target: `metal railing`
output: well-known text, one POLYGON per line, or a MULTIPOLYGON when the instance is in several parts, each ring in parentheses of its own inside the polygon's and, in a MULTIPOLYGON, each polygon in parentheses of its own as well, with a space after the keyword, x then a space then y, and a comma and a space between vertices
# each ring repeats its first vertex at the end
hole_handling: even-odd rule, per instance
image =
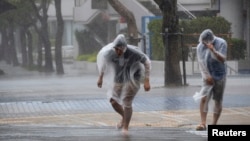
POLYGON ((177 1, 177 6, 181 9, 182 9, 185 14, 187 14, 190 18, 194 19, 198 18, 194 15, 187 9, 178 2, 177 1))

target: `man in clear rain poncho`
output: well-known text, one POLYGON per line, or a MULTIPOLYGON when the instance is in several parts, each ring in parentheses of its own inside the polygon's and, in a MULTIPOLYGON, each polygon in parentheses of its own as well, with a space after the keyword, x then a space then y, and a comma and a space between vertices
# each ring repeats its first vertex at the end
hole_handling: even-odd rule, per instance
POLYGON ((200 92, 196 92, 196 93, 193 97, 195 101, 199 101, 200 103, 200 110, 201 122, 196 128, 196 130, 206 130, 206 121, 210 99, 212 98, 214 101, 213 113, 213 117, 212 124, 216 125, 220 116, 222 110, 222 106, 224 90, 226 81, 226 66, 227 46, 227 42, 223 39, 219 37, 216 37, 210 29, 205 29, 200 35, 199 39, 199 43, 197 47, 197 58, 203 81, 203 84, 201 89, 200 92))
POLYGON ((99 76, 97 83, 98 87, 102 87, 104 76, 107 86, 108 86, 108 90, 107 94, 111 104, 113 108, 117 113, 121 115, 122 119, 117 125, 117 128, 122 130, 123 133, 127 133, 129 125, 132 115, 132 102, 140 87, 140 83, 143 82, 145 91, 150 91, 150 83, 149 79, 150 75, 151 63, 150 59, 137 47, 132 45, 127 45, 125 37, 123 34, 119 34, 112 43, 110 43, 102 48, 99 52, 97 56, 97 65, 99 76))

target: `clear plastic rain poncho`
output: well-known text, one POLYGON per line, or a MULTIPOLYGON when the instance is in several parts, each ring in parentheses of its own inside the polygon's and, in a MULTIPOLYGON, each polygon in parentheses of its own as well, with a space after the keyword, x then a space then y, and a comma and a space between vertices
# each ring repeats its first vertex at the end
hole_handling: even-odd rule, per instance
POLYGON ((196 102, 199 102, 203 97, 208 96, 211 92, 213 86, 211 85, 207 85, 205 81, 210 75, 207 65, 207 60, 210 53, 210 50, 206 48, 203 44, 203 40, 204 41, 208 43, 211 42, 209 43, 213 42, 215 37, 214 36, 211 30, 204 30, 200 35, 199 39, 199 43, 197 47, 197 58, 203 81, 202 87, 200 91, 195 93, 195 95, 193 97, 196 102))
POLYGON ((147 55, 142 52, 138 47, 132 45, 128 45, 126 42, 125 35, 119 34, 112 43, 110 43, 102 48, 97 55, 97 67, 99 74, 104 73, 103 84, 108 89, 107 93, 108 99, 112 98, 122 105, 127 106, 131 106, 133 98, 136 94, 140 87, 140 84, 144 77, 149 77, 150 73, 151 65, 150 60, 147 55), (114 47, 118 44, 122 44, 124 48, 123 55, 119 57, 116 53, 114 47), (116 86, 122 87, 121 91, 116 91, 114 87, 118 87, 116 86), (131 99, 127 98, 129 100, 125 102, 124 99, 129 96, 127 95, 131 95, 131 99), (114 95, 119 95, 118 97, 114 95))
MULTIPOLYGON (((213 85, 210 85, 206 84, 205 80, 209 77, 211 77, 212 74, 210 74, 209 67, 210 67, 208 63, 211 59, 216 60, 218 61, 217 57, 203 44, 203 42, 210 43, 214 43, 216 39, 216 41, 219 46, 223 42, 220 38, 216 37, 210 29, 207 29, 202 32, 199 38, 199 43, 197 47, 197 56, 199 67, 200 68, 203 81, 203 83, 200 91, 195 93, 193 97, 196 102, 199 102, 202 98, 206 96, 208 97, 206 103, 207 101, 204 111, 208 111, 208 105, 210 108, 211 104, 210 105, 209 102, 211 98, 212 91, 213 85)), ((222 56, 226 57, 225 54, 226 54, 226 50, 222 50, 224 51, 216 52, 218 53, 222 56), (220 53, 221 52, 223 53, 220 53)), ((213 112, 216 112, 216 107, 213 107, 213 112)), ((222 77, 224 75, 223 72, 221 76, 218 77, 222 77)), ((223 47, 219 47, 222 49, 223 49, 223 47)), ((215 47, 217 47, 216 44, 215 47)), ((215 77, 214 79, 216 79, 215 77)), ((220 69, 220 66, 219 67, 220 69)))

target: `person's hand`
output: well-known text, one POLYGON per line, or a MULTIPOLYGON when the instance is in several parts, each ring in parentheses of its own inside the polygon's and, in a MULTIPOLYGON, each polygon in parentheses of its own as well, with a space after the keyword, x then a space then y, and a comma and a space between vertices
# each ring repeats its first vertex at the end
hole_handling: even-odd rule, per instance
POLYGON ((100 89, 102 86, 102 84, 103 82, 101 77, 100 76, 97 82, 97 85, 100 89))
POLYGON ((211 43, 204 43, 208 49, 209 48, 211 50, 215 49, 214 48, 213 44, 211 43))
POLYGON ((208 77, 206 80, 206 83, 209 85, 213 85, 214 83, 214 81, 212 77, 208 77))
POLYGON ((144 82, 144 89, 145 91, 149 91, 151 87, 150 86, 149 80, 147 78, 144 82))

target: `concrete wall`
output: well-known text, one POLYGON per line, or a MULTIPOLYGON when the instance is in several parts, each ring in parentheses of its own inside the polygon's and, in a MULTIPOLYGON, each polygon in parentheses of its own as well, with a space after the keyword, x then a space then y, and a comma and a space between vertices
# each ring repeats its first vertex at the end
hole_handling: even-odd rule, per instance
POLYGON ((81 22, 83 24, 88 24, 88 22, 89 22, 97 15, 99 15, 97 14, 101 12, 100 11, 96 9, 92 9, 91 6, 91 0, 86 0, 84 4, 79 7, 74 7, 72 11, 73 11, 74 21, 75 22, 81 22))
POLYGON ((242 12, 243 6, 243 1, 241 0, 221 0, 220 9, 220 13, 218 13, 231 23, 233 24, 231 25, 232 31, 232 37, 235 38, 240 38, 242 39, 244 34, 243 33, 244 26, 243 25, 243 10, 242 12))
MULTIPOLYGON (((73 20, 73 13, 74 1, 72 0, 62 0, 61 3, 62 15, 64 20, 73 20)), ((49 7, 48 12, 49 20, 56 20, 56 17, 55 6, 53 2, 49 7)))

